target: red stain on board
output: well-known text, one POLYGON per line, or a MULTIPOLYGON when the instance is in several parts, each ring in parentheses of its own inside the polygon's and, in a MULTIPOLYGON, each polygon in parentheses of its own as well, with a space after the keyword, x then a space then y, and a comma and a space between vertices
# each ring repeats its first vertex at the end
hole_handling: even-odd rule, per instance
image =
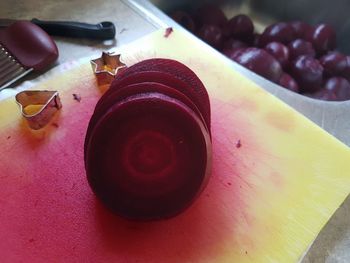
POLYGON ((232 112, 232 104, 212 99, 213 121, 212 125, 213 143, 213 162, 212 175, 207 187, 191 207, 177 217, 166 220, 151 222, 130 222, 112 214, 98 202, 89 187, 85 175, 83 159, 83 144, 87 125, 99 95, 97 88, 80 86, 73 89, 81 88, 84 99, 78 108, 68 92, 60 95, 65 106, 59 117, 60 128, 50 132, 50 127, 45 127, 42 131, 33 132, 26 127, 15 127, 0 132, 12 134, 13 140, 6 141, 4 136, 0 136, 4 151, 0 152, 0 175, 9 173, 9 176, 0 178, 0 201, 2 208, 0 215, 0 232, 2 236, 0 243, 0 251, 4 251, 2 256, 10 262, 23 261, 47 262, 57 258, 65 262, 89 261, 102 262, 197 262, 214 258, 223 254, 220 245, 231 239, 233 248, 240 246, 240 238, 230 238, 244 232, 246 243, 250 243, 249 229, 254 223, 254 218, 247 211, 249 205, 243 197, 252 187, 247 179, 250 167, 249 160, 245 159, 244 154, 254 157, 255 150, 260 148, 254 144, 253 136, 250 132, 251 128, 240 115, 232 112), (230 139, 239 137, 248 142, 242 151, 235 151, 235 141, 230 139), (36 242, 28 243, 32 239, 36 242), (242 217, 245 223, 241 224, 242 217), (226 181, 231 185, 227 187, 226 181))
POLYGON ((167 38, 170 36, 173 31, 173 28, 171 27, 169 27, 165 29, 164 37, 167 38))

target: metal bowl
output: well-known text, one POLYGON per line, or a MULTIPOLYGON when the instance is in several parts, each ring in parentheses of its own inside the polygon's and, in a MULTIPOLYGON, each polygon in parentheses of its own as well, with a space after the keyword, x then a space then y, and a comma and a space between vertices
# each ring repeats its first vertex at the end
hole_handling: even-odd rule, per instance
MULTIPOLYGON (((253 20, 257 31, 261 31, 268 25, 276 21, 302 20, 311 24, 322 23, 329 23, 337 30, 338 50, 350 55, 350 20, 349 16, 350 6, 347 0, 320 1, 314 0, 296 0, 292 1, 282 0, 233 0, 229 1, 219 0, 214 3, 222 8, 228 18, 241 13, 249 15, 253 20)), ((294 108, 344 143, 350 146, 350 101, 340 102, 331 102, 312 99, 285 89, 259 76, 231 60, 232 68, 238 71, 294 108)), ((337 211, 321 232, 302 261, 303 263, 314 262, 350 262, 350 254, 348 250, 350 239, 350 222, 348 218, 350 210, 350 196, 337 211)), ((149 1, 139 0, 128 0, 131 5, 150 22, 157 27, 180 27, 177 23, 165 14, 177 10, 192 10, 206 3, 215 1, 183 0, 174 1, 156 0, 149 1)), ((217 53, 223 59, 228 59, 218 52, 217 53)))
MULTIPOLYGON (((243 13, 249 15, 253 20, 257 31, 261 31, 268 25, 276 21, 280 21, 301 20, 313 24, 325 22, 330 24, 337 30, 338 49, 345 53, 350 54, 350 19, 348 15, 350 9, 350 5, 344 0, 324 1, 319 1, 313 0, 309 1, 301 0, 290 1, 284 0, 233 0, 229 1, 219 0, 214 3, 222 8, 228 18, 232 17, 237 14, 243 13)), ((350 145, 350 118, 348 117, 350 110, 350 101, 340 102, 330 102, 317 100, 300 95, 289 91, 265 79, 242 67, 233 61, 231 66, 288 104, 313 121, 345 144, 350 145)), ((180 26, 166 15, 176 10, 193 10, 206 3, 210 3, 215 1, 202 1, 196 0, 192 1, 184 0, 175 1, 151 0, 152 4, 146 1, 130 1, 136 3, 138 2, 147 9, 147 12, 154 14, 164 24, 174 26, 180 26)))

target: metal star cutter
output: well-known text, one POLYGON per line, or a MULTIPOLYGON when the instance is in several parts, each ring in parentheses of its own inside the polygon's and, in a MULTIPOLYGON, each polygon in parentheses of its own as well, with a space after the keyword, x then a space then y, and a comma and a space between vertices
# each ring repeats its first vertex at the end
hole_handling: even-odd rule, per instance
POLYGON ((111 83, 120 70, 126 68, 126 64, 122 61, 121 54, 118 54, 106 52, 102 52, 102 54, 100 58, 94 59, 90 61, 92 68, 93 71, 97 79, 98 85, 106 85, 111 83))

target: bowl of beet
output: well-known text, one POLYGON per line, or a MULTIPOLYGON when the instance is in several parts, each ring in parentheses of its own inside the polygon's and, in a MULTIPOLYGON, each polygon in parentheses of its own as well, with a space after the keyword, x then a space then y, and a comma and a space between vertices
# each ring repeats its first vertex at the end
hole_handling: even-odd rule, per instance
POLYGON ((166 59, 148 59, 131 66, 118 74, 108 90, 100 99, 91 118, 86 135, 84 154, 85 166, 88 182, 99 200, 112 211, 125 218, 136 220, 148 220, 168 218, 176 215, 185 210, 196 199, 207 183, 211 170, 211 156, 210 107, 208 94, 203 84, 193 71, 178 61, 166 59))
POLYGON ((220 7, 212 4, 205 4, 196 9, 182 10, 176 11, 182 15, 172 16, 174 20, 190 31, 202 40, 235 62, 285 89, 320 100, 334 100, 339 101, 350 100, 348 86, 342 81, 335 82, 343 92, 329 94, 325 86, 332 78, 344 78, 350 82, 350 56, 337 50, 337 39, 336 32, 333 26, 322 22, 313 24, 298 20, 284 21, 277 21, 257 31, 253 20, 247 14, 239 13, 228 18, 220 7))

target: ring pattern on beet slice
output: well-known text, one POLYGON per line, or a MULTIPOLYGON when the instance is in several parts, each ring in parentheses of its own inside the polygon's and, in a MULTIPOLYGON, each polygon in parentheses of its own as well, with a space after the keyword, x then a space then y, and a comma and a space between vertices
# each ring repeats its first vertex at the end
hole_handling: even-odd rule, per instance
MULTIPOLYGON (((108 110, 115 102, 123 99, 129 96, 149 92, 158 92, 179 100, 185 104, 194 111, 197 115, 202 121, 206 129, 210 133, 210 132, 200 112, 194 103, 186 96, 182 93, 177 90, 159 83, 145 82, 140 83, 132 84, 124 86, 124 84, 121 89, 116 90, 107 97, 105 99, 100 105, 96 108, 94 113, 90 120, 90 121, 86 136, 87 141, 91 135, 92 130, 98 121, 100 117, 104 115, 108 110)), ((86 152, 86 143, 85 145, 84 152, 86 152)))
POLYGON ((142 220, 165 218, 176 215, 190 205, 206 184, 210 172, 211 148, 210 137, 202 120, 187 105, 180 101, 163 94, 151 92, 130 96, 114 104, 95 126, 87 143, 86 169, 89 182, 96 195, 113 211, 127 218, 142 220))

